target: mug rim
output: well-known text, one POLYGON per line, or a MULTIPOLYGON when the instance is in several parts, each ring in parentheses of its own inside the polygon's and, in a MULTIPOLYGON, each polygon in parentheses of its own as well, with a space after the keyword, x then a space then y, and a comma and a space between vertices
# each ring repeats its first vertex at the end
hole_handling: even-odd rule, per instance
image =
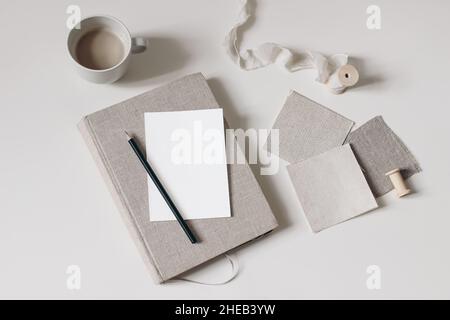
POLYGON ((74 57, 69 47, 69 38, 73 31, 78 29, 72 28, 67 36, 67 50, 72 61, 78 66, 88 71, 96 73, 100 73, 113 70, 121 66, 129 56, 131 52, 132 46, 132 42, 131 33, 122 21, 115 17, 110 15, 90 15, 80 20, 80 25, 84 21, 95 18, 106 18, 118 24, 125 30, 127 35, 128 35, 127 39, 129 43, 129 47, 128 51, 124 56, 120 62, 113 66, 109 68, 105 69, 92 69, 85 66, 78 62, 74 57))

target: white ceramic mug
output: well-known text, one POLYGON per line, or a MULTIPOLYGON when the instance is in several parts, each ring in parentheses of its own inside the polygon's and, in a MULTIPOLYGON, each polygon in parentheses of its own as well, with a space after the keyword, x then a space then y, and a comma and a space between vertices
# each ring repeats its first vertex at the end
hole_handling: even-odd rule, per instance
POLYGON ((126 72, 128 68, 131 54, 145 51, 147 47, 147 41, 143 38, 132 38, 129 31, 122 22, 115 18, 110 16, 91 16, 80 21, 80 29, 73 28, 68 35, 67 44, 69 55, 79 75, 86 80, 96 83, 111 83, 116 81, 122 77, 126 72), (118 63, 111 67, 106 69, 92 69, 82 65, 77 58, 77 47, 79 40, 88 33, 97 29, 104 29, 109 31, 119 38, 123 45, 124 50, 122 59, 118 63))

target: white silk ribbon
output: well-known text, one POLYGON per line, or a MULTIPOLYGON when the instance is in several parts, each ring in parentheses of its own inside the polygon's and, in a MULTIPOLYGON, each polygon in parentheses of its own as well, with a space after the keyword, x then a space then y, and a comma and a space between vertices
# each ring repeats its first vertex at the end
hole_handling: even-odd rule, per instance
POLYGON ((231 268, 231 272, 225 279, 218 281, 203 281, 191 279, 185 277, 181 278, 177 278, 177 280, 179 280, 193 283, 197 284, 208 285, 223 285, 230 282, 238 275, 239 271, 239 264, 237 259, 238 258, 231 254, 224 254, 225 257, 230 264, 231 268))
POLYGON ((290 50, 275 43, 263 43, 256 48, 240 51, 238 36, 240 27, 247 22, 251 15, 251 7, 248 0, 239 0, 240 6, 239 14, 236 22, 225 38, 224 45, 227 54, 233 62, 237 64, 242 69, 248 71, 264 67, 271 64, 277 64, 280 68, 289 72, 293 72, 304 69, 317 69, 317 77, 316 81, 323 83, 327 82, 331 74, 335 73, 338 68, 348 63, 348 54, 336 54, 328 58, 321 53, 310 51, 295 53, 290 50))

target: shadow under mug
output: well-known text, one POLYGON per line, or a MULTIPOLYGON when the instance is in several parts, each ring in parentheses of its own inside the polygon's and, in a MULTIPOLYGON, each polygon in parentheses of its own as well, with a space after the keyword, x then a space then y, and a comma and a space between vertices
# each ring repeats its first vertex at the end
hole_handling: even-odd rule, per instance
POLYGON ((111 83, 116 81, 122 77, 127 71, 131 54, 144 52, 147 48, 147 40, 144 38, 132 38, 129 31, 122 22, 115 18, 110 16, 91 16, 80 21, 80 29, 73 28, 68 35, 67 44, 69 55, 79 75, 86 80, 96 83, 111 83), (81 64, 77 56, 77 47, 80 40, 87 34, 98 29, 104 29, 114 34, 122 43, 124 50, 122 59, 118 63, 111 67, 106 69, 91 69, 81 64))

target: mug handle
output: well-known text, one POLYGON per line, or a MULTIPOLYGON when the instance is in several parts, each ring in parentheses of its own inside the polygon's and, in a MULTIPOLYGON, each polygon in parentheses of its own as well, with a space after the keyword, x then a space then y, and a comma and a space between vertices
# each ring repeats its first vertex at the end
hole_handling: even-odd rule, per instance
POLYGON ((147 39, 142 37, 134 37, 132 38, 131 47, 131 52, 134 54, 141 53, 147 50, 147 39))

